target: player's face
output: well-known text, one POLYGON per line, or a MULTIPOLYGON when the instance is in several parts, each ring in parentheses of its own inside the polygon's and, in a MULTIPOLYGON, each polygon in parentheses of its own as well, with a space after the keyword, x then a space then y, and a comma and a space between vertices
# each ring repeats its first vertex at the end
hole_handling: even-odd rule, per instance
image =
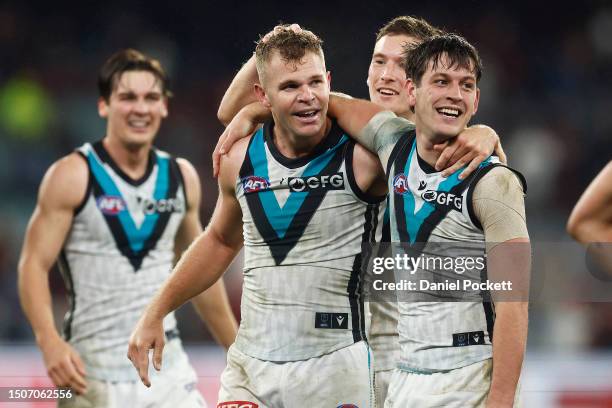
POLYGON ((167 115, 167 100, 163 95, 160 81, 152 73, 145 71, 128 71, 123 73, 117 82, 110 96, 108 103, 101 98, 98 105, 100 116, 107 118, 107 136, 117 138, 128 146, 139 146, 151 144, 160 127, 161 122, 167 115))
POLYGON ((447 58, 443 55, 434 71, 432 62, 429 63, 428 67, 421 80, 420 86, 416 87, 410 79, 407 86, 409 96, 411 103, 415 104, 415 121, 421 133, 434 143, 440 142, 456 136, 466 127, 470 119, 477 111, 479 96, 475 75, 471 71, 464 68, 453 67, 449 68, 447 58))
POLYGON ((277 51, 266 65, 263 79, 263 88, 257 88, 257 92, 263 104, 270 108, 277 126, 281 127, 285 131, 299 137, 308 137, 321 136, 325 129, 329 99, 330 85, 330 75, 326 71, 323 59, 317 53, 307 52, 300 62, 285 62, 277 51))
POLYGON ((370 100, 378 105, 399 115, 407 114, 410 108, 405 86, 406 78, 404 67, 402 61, 403 47, 408 44, 412 44, 418 41, 414 38, 406 35, 387 35, 380 38, 375 45, 369 69, 367 82, 369 90, 370 100))

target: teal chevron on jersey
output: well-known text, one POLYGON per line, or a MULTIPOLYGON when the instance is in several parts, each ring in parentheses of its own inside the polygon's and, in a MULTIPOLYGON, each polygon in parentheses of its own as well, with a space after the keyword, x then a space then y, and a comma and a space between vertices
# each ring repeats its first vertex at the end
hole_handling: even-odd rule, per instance
MULTIPOLYGON (((145 219, 138 228, 126 207, 123 211, 118 211, 117 216, 126 235, 130 246, 133 252, 138 252, 142 250, 146 242, 152 235, 159 217, 157 212, 146 214, 145 219)), ((121 193, 97 157, 92 151, 87 156, 90 167, 93 175, 107 196, 122 197, 121 193)), ((158 170, 154 193, 154 199, 159 200, 167 197, 169 185, 169 159, 156 155, 156 159, 158 170)))

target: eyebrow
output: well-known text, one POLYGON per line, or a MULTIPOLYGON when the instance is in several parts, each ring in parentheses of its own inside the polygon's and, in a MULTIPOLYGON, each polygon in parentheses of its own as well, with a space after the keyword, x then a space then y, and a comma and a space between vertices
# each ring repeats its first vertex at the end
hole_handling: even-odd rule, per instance
MULTIPOLYGON (((281 88, 288 85, 293 84, 299 84, 299 81, 293 80, 294 79, 290 79, 285 81, 284 81, 279 84, 278 87, 281 88)), ((309 82, 315 79, 323 79, 323 75, 317 74, 312 76, 307 79, 307 82, 309 82)))

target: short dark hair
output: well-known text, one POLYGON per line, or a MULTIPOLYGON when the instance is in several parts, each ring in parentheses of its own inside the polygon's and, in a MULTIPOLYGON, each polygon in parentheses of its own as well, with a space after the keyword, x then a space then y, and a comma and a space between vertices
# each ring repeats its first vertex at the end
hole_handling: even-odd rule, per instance
POLYGON ((108 102, 113 90, 122 74, 129 71, 146 71, 151 73, 161 82, 162 94, 166 97, 171 97, 172 93, 169 89, 169 79, 165 71, 158 60, 152 58, 134 49, 125 49, 115 53, 105 61, 100 70, 98 76, 98 84, 99 96, 108 102))
POLYGON ((297 33, 290 29, 290 25, 283 25, 281 30, 277 30, 273 33, 262 38, 257 43, 255 53, 257 70, 260 75, 263 71, 264 64, 270 61, 274 51, 278 51, 282 59, 287 62, 299 62, 307 52, 312 52, 324 58, 322 47, 323 41, 316 35, 310 31, 303 29, 297 33))
POLYGON ((431 61, 433 65, 433 70, 437 67, 442 57, 446 55, 448 58, 449 67, 466 68, 475 75, 477 83, 480 79, 482 74, 482 63, 477 49, 461 36, 456 34, 445 34, 432 37, 416 45, 408 45, 404 47, 405 70, 407 78, 411 78, 415 83, 418 86, 431 61))
POLYGON ((423 19, 419 17, 411 16, 399 16, 385 24, 378 32, 376 38, 377 43, 383 36, 390 35, 405 35, 416 39, 422 41, 433 36, 443 34, 444 30, 437 27, 433 26, 423 19))

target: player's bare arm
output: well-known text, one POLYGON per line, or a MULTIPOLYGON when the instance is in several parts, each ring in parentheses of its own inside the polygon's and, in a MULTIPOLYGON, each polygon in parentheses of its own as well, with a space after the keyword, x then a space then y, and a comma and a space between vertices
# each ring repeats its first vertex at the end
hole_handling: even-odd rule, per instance
POLYGON ((610 161, 591 183, 580 198, 573 210, 568 220, 567 229, 569 233, 573 238, 582 243, 603 242, 612 242, 612 181, 612 161, 610 161))
POLYGON ((487 245, 487 270, 492 281, 501 281, 511 278, 513 289, 511 294, 503 294, 504 298, 495 302, 495 328, 493 332, 493 369, 491 387, 487 401, 487 407, 512 407, 521 370, 526 346, 528 323, 528 287, 531 259, 529 240, 526 224, 523 187, 516 176, 508 169, 499 167, 490 171, 475 187, 473 198, 474 213, 482 225, 487 245))
POLYGON ((40 187, 36 207, 28 225, 18 267, 18 286, 21 305, 33 329, 37 343, 43 354, 44 361, 49 377, 57 387, 69 387, 81 394, 85 393, 87 388, 85 368, 80 356, 57 332, 53 316, 52 303, 48 280, 48 275, 60 252, 71 225, 75 211, 82 201, 87 188, 88 178, 88 170, 85 161, 76 152, 52 164, 44 177, 40 187))
POLYGON ((387 193, 387 188, 385 174, 380 162, 376 156, 359 144, 356 143, 353 156, 353 168, 356 182, 361 191, 365 192, 369 195, 375 197, 384 197, 387 193))
MULTIPOLYGON (((230 306, 223 279, 219 279, 215 284, 205 291, 192 299, 192 304, 199 315, 206 324, 216 341, 226 349, 234 342, 237 330, 237 323, 230 306)), ((177 234, 175 246, 178 260, 185 249, 202 233, 199 211, 201 202, 201 189, 200 180, 194 167, 186 159, 177 159, 186 189, 187 199, 187 208, 185 216, 177 234)))
MULTIPOLYGON (((340 125, 361 144, 369 150, 381 156, 384 150, 395 144, 403 134, 413 128, 408 120, 396 117, 391 111, 385 111, 379 106, 368 101, 343 96, 339 94, 331 94, 328 114, 337 119, 340 125)), ((436 146, 436 150, 440 151, 441 155, 436 164, 437 171, 443 170, 443 175, 448 176, 463 167, 465 167, 459 178, 465 178, 470 174, 488 157, 496 150, 502 162, 505 162, 506 158, 499 142, 499 138, 495 131, 488 126, 476 125, 465 129, 458 137, 448 142, 436 146)))
POLYGON ((189 247, 176 266, 170 278, 148 306, 131 336, 128 351, 128 357, 134 365, 141 379, 146 386, 151 386, 148 376, 149 350, 153 348, 153 364, 157 371, 161 369, 163 346, 164 348, 163 318, 185 302, 209 288, 219 279, 243 245, 241 208, 236 198, 235 183, 248 143, 248 138, 238 144, 221 162, 219 178, 219 196, 211 221, 205 231, 189 247))

